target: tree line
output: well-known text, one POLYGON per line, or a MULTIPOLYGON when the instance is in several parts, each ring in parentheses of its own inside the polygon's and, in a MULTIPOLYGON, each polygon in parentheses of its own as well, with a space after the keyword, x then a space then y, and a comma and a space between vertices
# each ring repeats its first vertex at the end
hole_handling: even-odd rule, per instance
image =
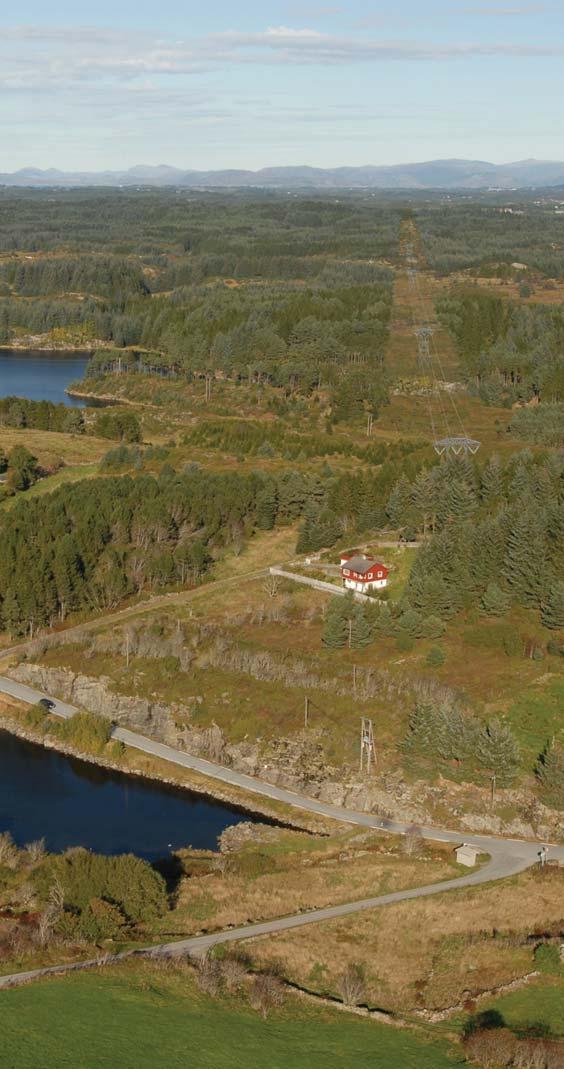
POLYGON ((487 403, 509 406, 517 401, 527 402, 532 399, 549 402, 564 401, 564 371, 561 356, 564 345, 564 313, 559 306, 524 306, 484 293, 471 291, 442 299, 437 306, 439 317, 453 335, 466 375, 481 399, 487 403))
POLYGON ((202 579, 213 560, 227 545, 240 544, 257 528, 267 528, 274 522, 288 524, 300 516, 307 501, 322 496, 326 490, 315 477, 292 472, 281 474, 272 493, 272 482, 259 475, 212 475, 193 468, 180 476, 167 466, 158 478, 143 474, 90 480, 62 486, 44 498, 23 500, 0 518, 3 551, 0 561, 0 622, 13 635, 31 634, 74 611, 110 610, 124 598, 143 591, 196 583, 202 579))
POLYGON ((533 455, 526 451, 503 463, 494 455, 483 466, 464 458, 450 458, 448 462, 420 470, 415 479, 401 478, 392 489, 386 508, 391 525, 422 533, 426 539, 414 563, 405 595, 405 609, 420 615, 435 615, 444 621, 463 609, 476 607, 489 616, 503 616, 514 603, 539 611, 544 626, 556 630, 564 628, 564 458, 560 453, 533 455))

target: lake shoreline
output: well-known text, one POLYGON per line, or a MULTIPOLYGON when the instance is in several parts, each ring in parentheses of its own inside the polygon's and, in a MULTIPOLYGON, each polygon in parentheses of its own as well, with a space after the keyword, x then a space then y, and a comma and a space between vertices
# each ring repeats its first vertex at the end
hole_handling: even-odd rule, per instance
POLYGON ((123 776, 132 777, 150 784, 161 785, 181 792, 198 796, 204 801, 225 806, 240 815, 262 819, 284 827, 289 827, 312 834, 320 833, 318 829, 313 829, 306 819, 302 820, 297 816, 295 820, 276 812, 276 808, 257 795, 257 802, 247 803, 239 797, 242 791, 223 786, 216 788, 213 780, 213 788, 202 781, 206 778, 196 773, 188 773, 187 782, 175 777, 159 774, 156 770, 124 765, 102 755, 93 755, 80 750, 59 739, 34 731, 4 712, 0 710, 0 729, 29 743, 58 753, 69 758, 105 769, 123 776))

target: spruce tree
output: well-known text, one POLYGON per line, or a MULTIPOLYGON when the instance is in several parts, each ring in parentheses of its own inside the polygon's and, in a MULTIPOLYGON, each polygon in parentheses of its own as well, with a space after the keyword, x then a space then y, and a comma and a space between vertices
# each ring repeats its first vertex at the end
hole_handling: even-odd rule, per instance
POLYGON ((327 606, 322 634, 322 642, 325 647, 331 649, 342 648, 347 644, 349 636, 348 616, 344 605, 345 599, 336 595, 336 597, 331 598, 327 606))
POLYGON ((445 654, 443 648, 434 645, 429 651, 426 658, 427 666, 435 668, 439 667, 445 662, 445 654))
POLYGON ((437 615, 430 615, 422 620, 422 636, 426 638, 434 639, 442 637, 446 629, 443 621, 437 615))
POLYGON ((356 649, 362 649, 369 645, 372 639, 372 631, 367 613, 362 606, 355 606, 350 623, 350 638, 351 648, 356 649))
POLYGON ((509 783, 515 775, 520 757, 519 747, 509 728, 498 719, 490 722, 482 732, 479 739, 477 756, 483 768, 496 774, 498 781, 500 785, 509 783))
POLYGON ((548 628, 554 630, 564 629, 564 581, 560 580, 554 583, 541 607, 541 617, 543 625, 548 628))
POLYGON ((423 620, 421 614, 409 606, 407 606, 400 616, 398 622, 398 627, 400 631, 408 635, 412 638, 416 638, 421 637, 423 629, 423 620))
POLYGON ((505 614, 509 609, 511 602, 510 595, 494 582, 489 583, 482 597, 481 602, 482 608, 485 614, 489 616, 500 616, 505 614))
POLYGON ((272 530, 275 524, 277 501, 276 488, 274 482, 268 481, 257 495, 256 508, 256 519, 257 527, 262 530, 272 530))
POLYGON ((540 756, 535 771, 540 783, 544 789, 564 801, 564 748, 553 742, 547 745, 540 756))
POLYGON ((483 502, 489 505, 500 500, 503 492, 503 474, 501 465, 498 455, 493 455, 484 469, 483 469, 481 481, 481 495, 483 502))
POLYGON ((431 701, 418 700, 410 717, 408 734, 403 744, 406 751, 412 751, 427 756, 433 756, 437 751, 438 715, 431 701))

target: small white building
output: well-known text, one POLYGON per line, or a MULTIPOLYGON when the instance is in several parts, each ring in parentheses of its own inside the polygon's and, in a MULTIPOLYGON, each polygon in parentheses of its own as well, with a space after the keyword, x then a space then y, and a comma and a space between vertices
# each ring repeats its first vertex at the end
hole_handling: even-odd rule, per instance
POLYGON ((458 863, 468 867, 475 867, 480 850, 477 846, 468 843, 464 843, 455 849, 456 859, 458 863))

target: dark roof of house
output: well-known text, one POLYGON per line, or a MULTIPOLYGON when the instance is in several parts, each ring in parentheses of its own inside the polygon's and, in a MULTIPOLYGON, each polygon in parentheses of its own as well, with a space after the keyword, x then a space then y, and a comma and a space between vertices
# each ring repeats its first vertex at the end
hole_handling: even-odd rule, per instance
POLYGON ((346 567, 351 570, 356 572, 359 574, 363 574, 375 567, 385 567, 373 559, 369 559, 364 556, 355 556, 346 561, 346 567))

